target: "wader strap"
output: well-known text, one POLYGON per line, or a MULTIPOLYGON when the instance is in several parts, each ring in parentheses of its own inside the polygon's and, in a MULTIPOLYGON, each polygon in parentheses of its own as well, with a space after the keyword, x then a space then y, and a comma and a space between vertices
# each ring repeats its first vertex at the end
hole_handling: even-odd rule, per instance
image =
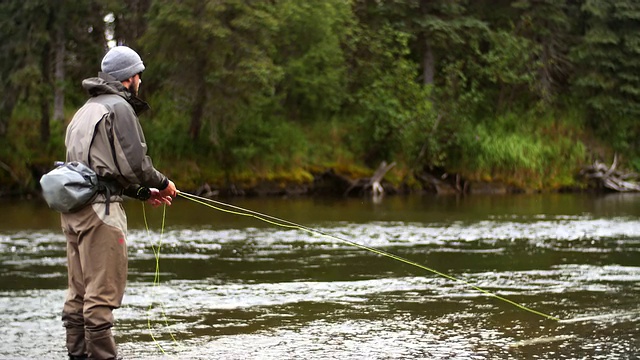
POLYGON ((122 188, 117 181, 98 176, 98 183, 99 193, 104 193, 106 198, 105 203, 105 215, 110 215, 110 209, 109 211, 111 201, 110 199, 112 194, 121 193, 123 189, 122 188))
POLYGON ((109 188, 110 187, 105 187, 106 193, 105 211, 105 215, 108 216, 109 214, 110 202, 111 192, 109 188))

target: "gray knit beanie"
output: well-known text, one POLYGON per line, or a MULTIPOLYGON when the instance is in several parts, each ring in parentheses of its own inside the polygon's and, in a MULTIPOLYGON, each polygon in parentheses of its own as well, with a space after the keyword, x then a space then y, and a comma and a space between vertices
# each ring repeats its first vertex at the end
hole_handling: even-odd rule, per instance
POLYGON ((145 67, 139 55, 132 49, 126 46, 116 46, 109 50, 102 60, 101 67, 102 71, 114 77, 119 81, 125 80, 143 71, 145 67))

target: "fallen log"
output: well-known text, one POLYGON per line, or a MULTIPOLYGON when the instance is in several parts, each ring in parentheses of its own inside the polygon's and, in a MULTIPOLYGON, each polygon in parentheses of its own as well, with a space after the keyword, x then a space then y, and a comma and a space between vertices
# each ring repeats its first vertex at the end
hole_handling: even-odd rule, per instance
POLYGON ((463 194, 467 192, 469 183, 463 180, 459 174, 455 174, 455 177, 450 175, 445 172, 439 175, 426 171, 416 171, 414 174, 414 178, 420 182, 424 190, 438 194, 463 194))
POLYGON ((384 160, 370 178, 362 178, 357 180, 353 182, 349 188, 345 191, 344 196, 348 196, 354 192, 360 195, 370 192, 374 197, 382 196, 384 193, 384 188, 381 184, 382 180, 388 171, 395 166, 395 162, 387 164, 384 160))
POLYGON ((329 169, 319 174, 314 176, 314 180, 310 190, 312 195, 329 196, 339 196, 343 195, 344 191, 352 185, 352 180, 344 175, 336 173, 334 169, 329 169))
POLYGON ((580 175, 584 177, 590 183, 598 189, 605 189, 620 192, 636 192, 640 191, 640 185, 636 181, 640 176, 636 173, 618 170, 618 161, 617 154, 615 154, 612 165, 609 166, 597 160, 591 165, 585 167, 580 171, 580 175))
POLYGON ((362 196, 366 194, 371 194, 378 197, 385 193, 393 193, 397 190, 385 182, 383 186, 383 179, 387 172, 395 166, 395 162, 388 165, 383 161, 371 177, 367 177, 356 179, 352 179, 344 175, 336 173, 332 168, 322 173, 315 176, 313 184, 310 189, 310 192, 315 195, 354 196, 362 196))

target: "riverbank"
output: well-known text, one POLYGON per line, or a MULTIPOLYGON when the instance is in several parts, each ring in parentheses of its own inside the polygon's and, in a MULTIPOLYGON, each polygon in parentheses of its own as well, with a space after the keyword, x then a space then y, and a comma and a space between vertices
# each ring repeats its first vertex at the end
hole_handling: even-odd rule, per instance
MULTIPOLYGON (((406 195, 420 194, 457 195, 499 195, 529 193, 578 192, 603 191, 587 181, 578 179, 572 185, 552 188, 529 188, 518 185, 514 180, 496 180, 468 179, 459 174, 452 174, 433 172, 421 172, 408 175, 401 172, 392 172, 378 181, 380 186, 376 191, 370 182, 373 174, 362 169, 317 168, 312 171, 299 171, 294 174, 288 173, 254 178, 246 176, 240 176, 229 181, 215 180, 201 184, 193 183, 187 186, 180 186, 181 182, 177 181, 178 187, 183 191, 206 197, 286 197, 299 196, 354 197, 406 195)), ((0 198, 21 198, 28 199, 41 197, 39 186, 33 185, 27 188, 11 186, 0 187, 0 198)), ((38 184, 41 174, 34 173, 33 183, 38 184)))
MULTIPOLYGON (((404 164, 381 162, 377 168, 370 168, 348 162, 276 170, 268 169, 257 169, 241 171, 224 171, 216 167, 203 166, 204 161, 169 161, 162 159, 156 166, 174 181, 180 190, 205 197, 278 197, 301 196, 356 197, 368 196, 426 194, 455 195, 496 194, 608 192, 612 191, 627 192, 639 191, 638 173, 625 171, 617 155, 613 154, 611 164, 596 160, 592 163, 573 167, 550 168, 543 174, 532 173, 526 169, 506 171, 500 170, 451 171, 443 168, 413 169, 404 164), (166 163, 175 163, 171 168, 166 163)), ((40 197, 39 179, 50 170, 52 161, 48 158, 32 163, 11 167, 1 162, 4 176, 0 176, 0 198, 29 198, 40 197)))

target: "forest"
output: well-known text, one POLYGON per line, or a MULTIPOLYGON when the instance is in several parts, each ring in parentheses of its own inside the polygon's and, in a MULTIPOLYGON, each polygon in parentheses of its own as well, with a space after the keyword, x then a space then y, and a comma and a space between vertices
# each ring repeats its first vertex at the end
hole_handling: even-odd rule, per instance
POLYGON ((353 179, 369 177, 382 162, 395 163, 384 179, 396 188, 408 191, 433 191, 434 181, 454 183, 464 193, 464 184, 501 183, 519 191, 556 191, 585 190, 590 184, 580 177, 581 169, 596 162, 611 163, 615 154, 618 168, 640 171, 640 2, 631 0, 188 0, 2 0, 0 10, 0 196, 37 194, 39 176, 51 169, 55 160, 65 160, 64 135, 66 125, 88 97, 81 87, 82 79, 97 76, 103 56, 110 46, 126 44, 140 53, 146 65, 140 96, 152 106, 140 119, 154 165, 185 191, 206 187, 222 193, 244 193, 263 184, 282 189, 293 186, 307 188, 327 171, 353 179))

